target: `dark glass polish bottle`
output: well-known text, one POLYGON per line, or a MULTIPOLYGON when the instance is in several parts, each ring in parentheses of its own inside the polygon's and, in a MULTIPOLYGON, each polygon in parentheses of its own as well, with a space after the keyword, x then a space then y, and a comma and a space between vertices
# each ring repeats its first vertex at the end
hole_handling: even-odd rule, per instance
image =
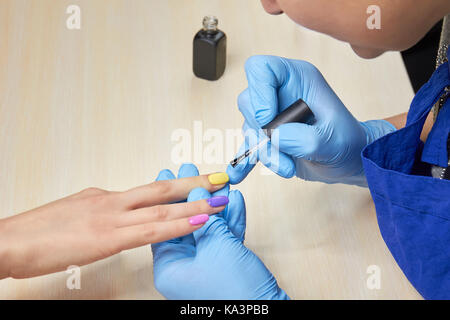
POLYGON ((195 35, 193 43, 193 72, 197 77, 208 80, 217 80, 224 74, 226 63, 226 41, 227 41, 225 33, 218 29, 218 19, 213 16, 206 16, 203 20, 203 28, 195 35))

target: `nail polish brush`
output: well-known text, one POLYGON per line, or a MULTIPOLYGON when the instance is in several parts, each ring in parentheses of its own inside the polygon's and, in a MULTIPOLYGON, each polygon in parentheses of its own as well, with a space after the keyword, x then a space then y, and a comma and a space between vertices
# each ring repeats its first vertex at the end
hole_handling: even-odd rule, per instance
POLYGON ((299 99, 279 114, 270 122, 264 126, 262 128, 267 137, 260 142, 258 144, 247 150, 242 154, 231 161, 230 163, 233 168, 237 166, 240 162, 249 156, 260 148, 264 145, 271 139, 272 131, 278 127, 283 124, 296 122, 299 123, 304 123, 308 124, 312 123, 314 119, 314 115, 308 105, 301 99, 299 99))

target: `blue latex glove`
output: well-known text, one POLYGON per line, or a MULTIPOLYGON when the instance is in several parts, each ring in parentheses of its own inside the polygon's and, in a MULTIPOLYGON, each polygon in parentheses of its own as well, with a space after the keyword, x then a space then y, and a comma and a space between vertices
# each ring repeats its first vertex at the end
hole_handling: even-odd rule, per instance
MULTIPOLYGON (((253 168, 258 160, 281 177, 290 178, 295 174, 301 179, 331 183, 343 183, 367 186, 361 159, 361 152, 364 147, 380 137, 396 130, 394 126, 385 120, 374 120, 361 123, 354 118, 328 84, 318 69, 308 62, 272 56, 254 56, 248 60, 245 67, 248 81, 248 88, 240 94, 238 101, 239 108, 245 118, 244 129, 249 136, 258 134, 254 130, 258 130, 291 104, 301 98, 309 105, 317 121, 311 125, 293 123, 280 126, 277 133, 268 144, 257 153, 243 161, 235 168, 229 166, 227 170, 232 185, 241 182, 253 168), (249 133, 247 129, 254 129, 249 133)), ((239 152, 249 148, 248 143, 244 143, 239 152)))
MULTIPOLYGON (((209 221, 201 228, 192 234, 183 237, 152 245, 154 270, 154 281, 156 289, 168 299, 288 299, 286 293, 279 288, 275 278, 256 255, 243 245, 246 223, 245 204, 242 195, 239 191, 230 191, 222 189, 219 195, 228 195, 230 202, 223 212, 210 217, 209 221)), ((189 194, 188 201, 195 201, 211 197, 208 191, 202 188, 196 188, 189 194)), ((182 166, 179 172, 179 177, 194 176, 199 174, 195 165, 188 164, 182 166)), ((169 170, 164 170, 158 175, 158 180, 173 179, 174 175, 169 170)))

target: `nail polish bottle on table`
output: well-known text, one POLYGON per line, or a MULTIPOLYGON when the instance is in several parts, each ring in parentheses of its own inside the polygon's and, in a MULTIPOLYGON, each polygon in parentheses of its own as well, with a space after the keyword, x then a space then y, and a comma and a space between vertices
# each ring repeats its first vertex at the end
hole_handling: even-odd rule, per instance
POLYGON ((213 16, 206 16, 203 20, 203 28, 195 35, 193 43, 193 70, 195 75, 200 78, 213 81, 218 79, 224 74, 226 63, 226 46, 227 38, 224 32, 218 29, 218 19, 213 16))

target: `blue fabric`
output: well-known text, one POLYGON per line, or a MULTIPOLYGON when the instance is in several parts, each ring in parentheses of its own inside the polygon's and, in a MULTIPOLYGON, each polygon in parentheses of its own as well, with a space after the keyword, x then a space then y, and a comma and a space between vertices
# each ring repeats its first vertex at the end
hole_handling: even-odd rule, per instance
POLYGON ((380 138, 365 148, 362 153, 363 163, 368 183, 376 208, 378 222, 382 236, 393 256, 409 280, 422 296, 427 299, 450 299, 450 181, 437 179, 432 177, 418 174, 420 166, 425 162, 447 167, 447 141, 450 125, 450 98, 444 105, 425 145, 419 139, 426 118, 432 107, 444 92, 444 88, 450 85, 450 70, 447 62, 437 69, 428 83, 424 85, 413 100, 408 116, 406 127, 380 138))

